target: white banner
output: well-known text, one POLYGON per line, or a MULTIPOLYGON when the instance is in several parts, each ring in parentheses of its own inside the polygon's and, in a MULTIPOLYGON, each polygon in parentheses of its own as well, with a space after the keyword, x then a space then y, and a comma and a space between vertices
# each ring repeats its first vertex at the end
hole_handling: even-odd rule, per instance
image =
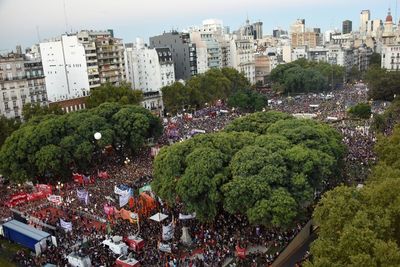
POLYGON ((194 219, 196 217, 196 213, 195 212, 191 214, 183 214, 179 213, 179 219, 181 220, 194 219))
POLYGON ((55 195, 49 195, 47 198, 49 201, 58 205, 62 203, 63 199, 61 196, 55 195))
POLYGON ((71 222, 67 222, 61 219, 60 220, 60 226, 66 230, 68 231, 72 231, 72 224, 71 222))
POLYGON ((130 192, 129 188, 128 190, 123 190, 119 188, 119 187, 115 185, 114 188, 114 193, 118 195, 124 195, 128 193, 130 193, 130 192))
POLYGON ((127 193, 119 196, 119 206, 122 207, 126 205, 128 203, 131 196, 129 192, 127 193))
POLYGON ((162 238, 164 241, 168 241, 172 239, 174 234, 174 227, 172 221, 170 224, 165 226, 164 224, 162 227, 162 238))
POLYGON ((169 253, 173 252, 172 251, 171 246, 169 244, 159 243, 158 249, 161 251, 169 253))

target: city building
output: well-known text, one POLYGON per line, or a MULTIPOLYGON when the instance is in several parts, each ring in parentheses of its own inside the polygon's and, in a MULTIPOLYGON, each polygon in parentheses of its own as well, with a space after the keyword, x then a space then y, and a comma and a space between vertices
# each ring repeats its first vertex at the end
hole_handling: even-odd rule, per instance
POLYGON ((62 35, 60 39, 40 43, 40 48, 41 56, 45 78, 48 100, 54 102, 86 96, 88 95, 90 90, 88 76, 85 48, 78 40, 77 35, 62 35))
POLYGON ((352 32, 352 21, 348 20, 344 20, 346 21, 343 21, 342 26, 342 34, 347 34, 352 32))
POLYGON ((122 39, 112 37, 112 35, 109 36, 97 35, 95 39, 96 51, 98 64, 100 84, 109 83, 116 85, 120 84, 126 80, 125 73, 124 47, 122 39))
POLYGON ((200 32, 196 31, 194 32, 190 32, 190 36, 191 42, 196 45, 197 59, 197 73, 203 73, 209 69, 214 68, 219 68, 221 65, 221 50, 219 42, 217 39, 217 35, 210 32, 200 32))
POLYGON ((291 44, 293 48, 295 48, 299 46, 307 46, 310 48, 314 48, 320 45, 321 41, 320 37, 320 33, 313 31, 308 31, 306 32, 293 32, 291 35, 291 44))
POLYGON ((290 32, 291 34, 295 33, 299 34, 300 33, 304 33, 305 31, 305 19, 297 19, 291 26, 290 28, 290 32))
POLYGON ((33 103, 41 105, 47 105, 47 99, 46 90, 42 66, 40 60, 37 59, 27 58, 23 55, 20 46, 15 53, 10 53, 0 57, 0 87, 1 91, 0 100, 0 116, 2 115, 8 118, 22 118, 22 106, 28 103, 33 103))
POLYGON ((181 79, 185 80, 193 76, 197 75, 197 60, 196 45, 190 41, 190 35, 187 33, 178 33, 177 31, 173 31, 168 33, 164 33, 158 36, 150 37, 150 48, 169 48, 172 54, 172 59, 174 63, 174 69, 175 77, 177 80, 181 79))
POLYGON ((144 96, 143 106, 150 110, 158 110, 161 112, 163 109, 162 97, 161 87, 172 85, 175 81, 174 66, 172 59, 172 54, 169 48, 148 48, 148 46, 144 44, 143 40, 138 38, 135 44, 127 44, 125 49, 126 53, 127 79, 132 85, 133 89, 141 90, 143 92, 144 96))
POLYGON ((397 45, 392 44, 394 45, 387 45, 383 46, 381 57, 381 67, 386 69, 389 70, 399 70, 400 68, 400 44, 395 44, 397 45))
POLYGON ((362 10, 360 14, 360 30, 359 30, 362 35, 365 35, 367 33, 368 25, 368 21, 370 20, 371 14, 370 15, 370 10, 362 10))
POLYGON ((248 80, 251 84, 255 84, 255 59, 254 57, 255 53, 255 49, 253 41, 248 39, 236 39, 232 38, 230 42, 230 66, 243 73, 248 80))
POLYGON ((263 38, 263 23, 259 21, 260 22, 257 22, 253 23, 253 35, 255 40, 258 40, 263 38))

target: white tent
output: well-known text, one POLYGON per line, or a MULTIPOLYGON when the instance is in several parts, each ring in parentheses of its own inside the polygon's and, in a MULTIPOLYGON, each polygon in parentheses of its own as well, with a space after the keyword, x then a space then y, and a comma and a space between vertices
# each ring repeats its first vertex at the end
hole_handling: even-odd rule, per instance
POLYGON ((161 213, 157 212, 159 213, 157 213, 150 217, 151 220, 158 222, 160 222, 166 219, 167 217, 168 219, 168 215, 161 213))

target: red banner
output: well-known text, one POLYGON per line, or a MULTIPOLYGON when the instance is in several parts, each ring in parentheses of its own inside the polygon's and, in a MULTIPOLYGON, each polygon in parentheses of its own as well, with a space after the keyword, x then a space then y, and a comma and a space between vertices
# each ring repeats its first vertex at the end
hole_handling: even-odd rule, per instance
POLYGON ((236 246, 236 252, 238 257, 243 259, 246 258, 246 248, 242 248, 238 246, 236 246))
POLYGON ((26 202, 28 197, 28 194, 24 193, 18 193, 20 194, 15 194, 11 196, 9 200, 4 204, 8 206, 9 207, 13 207, 22 203, 26 202))

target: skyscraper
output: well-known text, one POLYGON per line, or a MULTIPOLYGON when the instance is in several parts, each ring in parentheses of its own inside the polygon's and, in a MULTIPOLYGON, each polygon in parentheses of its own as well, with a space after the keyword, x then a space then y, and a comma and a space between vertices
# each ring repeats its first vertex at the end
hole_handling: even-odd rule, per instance
POLYGON ((344 34, 351 33, 352 31, 352 21, 348 20, 344 20, 346 21, 343 21, 342 26, 342 33, 344 34))
POLYGON ((360 33, 366 33, 367 31, 367 26, 368 22, 370 19, 370 10, 362 10, 360 14, 360 33))

